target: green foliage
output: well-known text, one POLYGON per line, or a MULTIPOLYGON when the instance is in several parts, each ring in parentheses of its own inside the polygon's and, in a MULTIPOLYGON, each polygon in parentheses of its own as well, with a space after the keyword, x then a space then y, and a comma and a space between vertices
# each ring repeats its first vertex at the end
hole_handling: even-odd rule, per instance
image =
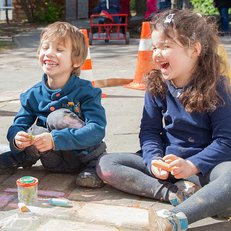
POLYGON ((131 11, 135 11, 135 0, 130 0, 130 9, 131 11))
POLYGON ((192 5, 193 3, 194 11, 195 11, 202 14, 203 15, 211 15, 218 14, 218 12, 216 8, 215 8, 213 4, 213 0, 191 0, 192 5))
POLYGON ((51 23, 57 21, 61 18, 62 14, 62 9, 58 4, 46 1, 44 5, 43 5, 38 9, 36 10, 35 15, 35 22, 42 23, 51 23))
POLYGON ((24 11, 26 15, 28 22, 33 23, 51 23, 58 20, 62 17, 63 11, 63 5, 59 3, 60 4, 56 3, 59 1, 49 0, 19 0, 22 8, 24 11))

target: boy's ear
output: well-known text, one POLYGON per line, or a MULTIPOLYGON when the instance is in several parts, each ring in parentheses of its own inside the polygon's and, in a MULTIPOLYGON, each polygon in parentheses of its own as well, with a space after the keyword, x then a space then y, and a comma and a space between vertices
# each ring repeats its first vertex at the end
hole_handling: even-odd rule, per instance
POLYGON ((75 68, 78 68, 80 65, 76 63, 72 66, 75 68))
POLYGON ((82 63, 80 61, 76 60, 75 60, 73 64, 73 67, 76 68, 80 67, 82 63))

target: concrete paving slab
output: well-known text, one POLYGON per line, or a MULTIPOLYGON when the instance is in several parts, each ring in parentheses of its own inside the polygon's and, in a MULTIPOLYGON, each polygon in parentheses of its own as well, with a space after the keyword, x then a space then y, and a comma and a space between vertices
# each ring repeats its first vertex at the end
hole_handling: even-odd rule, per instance
POLYGON ((50 173, 41 179, 39 185, 39 189, 42 190, 46 191, 47 190, 51 190, 61 192, 68 192, 76 188, 75 180, 76 176, 72 174, 60 174, 58 173, 54 174, 50 173))
POLYGON ((29 214, 26 214, 18 213, 13 210, 9 212, 1 212, 0 215, 0 229, 4 231, 17 231, 22 230, 27 231, 32 230, 36 230, 35 227, 39 226, 41 223, 41 219, 40 217, 29 214))
POLYGON ((126 230, 148 230, 148 211, 144 209, 140 209, 129 207, 120 206, 106 205, 90 203, 88 203, 79 211, 78 212, 78 217, 82 219, 84 221, 85 219, 89 220, 93 222, 105 224, 119 228, 122 228, 126 230))
POLYGON ((92 224, 88 222, 86 223, 82 222, 78 222, 62 220, 54 219, 50 219, 47 223, 43 224, 38 227, 37 231, 49 231, 53 230, 58 231, 88 231, 92 230, 97 231, 119 231, 117 228, 113 227, 105 226, 107 225, 102 225, 92 224))

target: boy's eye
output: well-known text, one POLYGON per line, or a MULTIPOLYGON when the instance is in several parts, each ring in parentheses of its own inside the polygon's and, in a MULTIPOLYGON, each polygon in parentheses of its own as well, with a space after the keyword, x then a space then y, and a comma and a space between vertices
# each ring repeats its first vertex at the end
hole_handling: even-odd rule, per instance
POLYGON ((50 47, 46 46, 43 46, 41 48, 44 50, 46 50, 50 47))

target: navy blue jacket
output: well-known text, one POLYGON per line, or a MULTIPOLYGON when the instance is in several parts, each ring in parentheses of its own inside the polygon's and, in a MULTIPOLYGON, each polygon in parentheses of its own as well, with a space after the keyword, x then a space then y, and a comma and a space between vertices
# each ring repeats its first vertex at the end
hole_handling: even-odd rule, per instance
POLYGON ((151 161, 162 157, 168 154, 174 154, 182 158, 190 161, 204 174, 213 168, 218 164, 225 161, 231 161, 231 97, 225 92, 222 82, 218 87, 218 91, 224 100, 225 104, 224 106, 220 106, 212 112, 204 113, 187 113, 179 101, 178 97, 182 90, 183 89, 177 89, 169 82, 167 82, 168 90, 166 99, 151 96, 147 91, 145 95, 145 100, 142 121, 141 119, 140 142, 144 161, 147 165, 148 170, 150 171, 151 161), (163 120, 165 125, 163 126, 163 120))
POLYGON ((70 109, 83 119, 86 125, 82 129, 67 128, 60 130, 52 130, 51 133, 52 134, 55 146, 55 150, 81 150, 99 144, 105 136, 105 132, 106 120, 105 111, 101 104, 101 89, 92 87, 91 82, 72 75, 66 85, 61 89, 52 90, 46 86, 47 77, 44 73, 42 81, 20 95, 21 106, 20 110, 17 114, 12 125, 8 131, 7 137, 10 143, 11 150, 15 152, 20 152, 14 145, 14 137, 18 131, 27 131, 35 121, 38 126, 46 127, 46 120, 49 113, 57 109, 64 108, 70 109), (73 107, 69 108, 71 104, 73 107))

